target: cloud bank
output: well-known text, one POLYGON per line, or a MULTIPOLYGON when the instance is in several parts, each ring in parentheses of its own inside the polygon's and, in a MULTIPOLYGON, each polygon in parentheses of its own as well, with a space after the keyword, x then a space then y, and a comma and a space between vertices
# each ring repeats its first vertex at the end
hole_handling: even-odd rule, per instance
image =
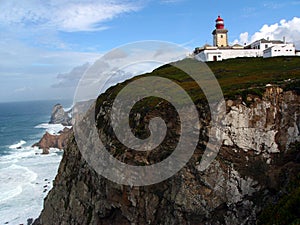
POLYGON ((68 1, 64 0, 51 0, 47 1, 41 0, 26 1, 12 0, 0 1, 0 8, 1 12, 0 17, 0 24, 4 24, 7 26, 16 25, 40 27, 42 29, 48 28, 67 32, 86 31, 91 31, 102 30, 108 28, 102 23, 113 19, 122 14, 140 10, 140 5, 139 1, 134 1, 100 0, 72 0, 68 1))
POLYGON ((243 45, 246 43, 248 44, 256 40, 269 37, 272 40, 283 40, 283 37, 285 37, 286 41, 295 43, 296 47, 300 49, 300 18, 296 17, 292 18, 294 19, 288 21, 284 19, 277 23, 270 25, 264 24, 260 30, 252 35, 251 34, 250 36, 248 32, 241 33, 240 36, 239 40, 235 39, 234 43, 239 43, 243 45))
POLYGON ((89 68, 90 64, 88 62, 80 66, 74 67, 70 72, 66 73, 61 73, 57 75, 58 83, 53 84, 52 87, 57 88, 74 87, 74 89, 77 85, 79 81, 87 69, 89 68))

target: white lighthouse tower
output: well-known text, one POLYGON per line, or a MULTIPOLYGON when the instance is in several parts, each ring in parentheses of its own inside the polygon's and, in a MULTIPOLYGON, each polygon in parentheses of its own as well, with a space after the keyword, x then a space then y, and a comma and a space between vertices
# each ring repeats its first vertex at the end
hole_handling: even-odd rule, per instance
POLYGON ((228 47, 228 34, 227 36, 228 30, 224 29, 224 21, 219 15, 218 18, 216 20, 216 26, 215 24, 216 29, 212 32, 213 36, 213 45, 218 47, 220 48, 224 47, 228 47))

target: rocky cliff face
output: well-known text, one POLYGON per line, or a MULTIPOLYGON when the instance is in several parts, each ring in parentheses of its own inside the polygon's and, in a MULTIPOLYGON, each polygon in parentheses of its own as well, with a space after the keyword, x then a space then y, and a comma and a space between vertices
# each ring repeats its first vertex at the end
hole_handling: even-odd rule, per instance
MULTIPOLYGON (((174 224, 226 224, 231 225, 259 223, 259 216, 266 205, 277 202, 279 197, 288 191, 290 185, 296 178, 300 170, 300 151, 293 144, 300 140, 299 134, 300 126, 300 96, 291 91, 285 92, 276 87, 268 87, 262 98, 249 95, 246 104, 240 99, 234 100, 227 100, 227 113, 222 122, 224 126, 218 130, 218 136, 223 139, 223 144, 217 157, 206 171, 200 171, 199 164, 204 147, 206 138, 204 134, 190 162, 174 176, 163 182, 154 185, 142 187, 133 187, 118 185, 100 176, 86 163, 77 147, 73 136, 65 151, 52 189, 45 200, 43 212, 34 224, 56 225, 85 224, 163 224, 167 225, 174 224)), ((100 108, 96 110, 98 119, 104 127, 99 127, 99 133, 107 143, 114 144, 114 139, 106 138, 105 129, 106 123, 105 116, 109 110, 109 101, 103 100, 100 108)), ((131 159, 133 163, 142 161, 149 162, 157 160, 155 154, 131 159)), ((133 157, 126 151, 110 150, 116 158, 123 159, 133 157)), ((207 133, 207 121, 209 116, 207 112, 202 112, 201 117, 203 132, 207 133)), ((138 121, 140 116, 134 116, 138 121)), ((171 111, 165 115, 172 115, 171 111)))
POLYGON ((261 154, 266 158, 271 157, 270 153, 278 153, 283 152, 288 149, 288 146, 295 141, 300 141, 299 101, 299 97, 291 92, 285 92, 284 94, 282 89, 278 87, 267 87, 266 91, 261 99, 254 96, 248 96, 248 104, 252 105, 248 107, 240 101, 227 100, 228 112, 223 123, 226 128, 223 132, 222 139, 225 146, 235 146, 247 152, 253 150, 257 155, 261 154))
POLYGON ((63 107, 61 104, 57 104, 53 107, 50 120, 49 124, 61 124, 67 126, 71 126, 71 117, 69 116, 69 112, 65 112, 63 107))

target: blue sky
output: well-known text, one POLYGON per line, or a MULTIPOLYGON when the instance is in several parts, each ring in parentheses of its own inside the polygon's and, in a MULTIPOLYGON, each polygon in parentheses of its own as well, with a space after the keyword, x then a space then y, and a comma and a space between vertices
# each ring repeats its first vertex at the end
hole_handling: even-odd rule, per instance
POLYGON ((211 33, 215 24, 214 20, 220 15, 225 19, 225 26, 229 31, 229 42, 234 43, 248 43, 258 38, 267 37, 281 40, 284 35, 288 40, 294 42, 300 50, 300 0, 285 1, 255 0, 202 1, 198 0, 139 0, 135 1, 125 0, 32 0, 0 0, 0 59, 0 101, 15 101, 45 99, 72 98, 76 83, 81 74, 87 67, 86 62, 92 62, 113 48, 130 42, 146 40, 158 40, 172 42, 182 45, 191 50, 206 43, 212 44, 212 37, 211 33), (67 81, 70 85, 65 85, 67 81))

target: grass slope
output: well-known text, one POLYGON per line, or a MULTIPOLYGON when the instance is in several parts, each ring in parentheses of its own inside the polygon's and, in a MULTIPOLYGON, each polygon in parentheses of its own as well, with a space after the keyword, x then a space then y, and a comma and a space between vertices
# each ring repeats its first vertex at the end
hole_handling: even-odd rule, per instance
MULTIPOLYGON (((281 86, 282 87, 287 90, 293 90, 298 87, 300 87, 300 57, 278 57, 274 58, 265 59, 261 58, 239 58, 227 60, 219 62, 210 62, 206 63, 217 79, 222 89, 224 95, 226 99, 231 98, 235 99, 237 95, 245 97, 248 94, 252 94, 261 96, 265 89, 265 85, 269 83, 281 86)), ((171 65, 165 65, 158 68, 152 72, 140 76, 161 76, 175 81, 187 91, 195 102, 203 100, 204 95, 199 92, 199 87, 186 73, 171 65)), ((184 66, 192 70, 195 60, 190 59, 187 59, 171 64, 176 66, 177 63, 185 64, 184 66)))
MULTIPOLYGON (((265 90, 265 86, 269 83, 278 85, 287 90, 295 90, 299 91, 300 83, 300 57, 277 57, 268 59, 258 58, 239 58, 226 60, 219 62, 210 62, 206 63, 216 77, 223 92, 225 99, 235 99, 240 95, 246 103, 246 95, 251 94, 256 95, 261 97, 265 90)), ((191 77, 175 66, 179 63, 193 72, 197 73, 202 71, 192 71, 195 67, 194 65, 198 63, 196 60, 188 59, 183 59, 185 60, 162 66, 149 73, 138 76, 124 82, 108 89, 107 93, 110 93, 112 99, 125 86, 130 82, 145 76, 160 76, 174 81, 186 90, 196 104, 205 101, 205 97, 198 85, 191 77)), ((144 103, 152 105, 155 104, 150 98, 144 103)), ((157 89, 161 88, 168 89, 168 88, 157 83, 157 89)), ((104 94, 98 98, 98 103, 100 103, 104 97, 104 94)), ((170 93, 174 92, 174 89, 169 89, 170 93)), ((129 98, 131 93, 127 93, 129 98)))

